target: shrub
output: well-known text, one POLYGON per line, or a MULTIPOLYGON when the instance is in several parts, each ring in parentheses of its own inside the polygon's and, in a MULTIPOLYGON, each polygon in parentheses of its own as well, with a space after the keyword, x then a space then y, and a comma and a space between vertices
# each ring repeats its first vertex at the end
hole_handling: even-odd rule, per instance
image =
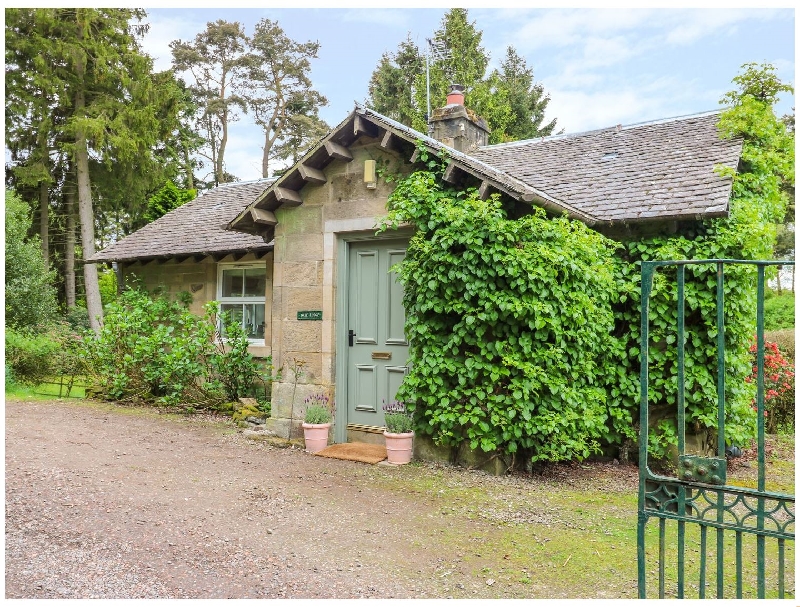
POLYGON ((795 333, 794 329, 782 329, 784 330, 770 331, 765 331, 765 341, 769 342, 773 342, 777 344, 780 351, 790 363, 795 364, 795 333))
POLYGON ((6 367, 11 368, 15 383, 31 386, 37 385, 52 377, 62 376, 73 377, 82 373, 83 367, 83 360, 80 354, 81 338, 66 322, 55 322, 46 332, 17 331, 13 329, 7 329, 5 342, 6 348, 6 367))
POLYGON ((57 315, 56 291, 54 286, 55 272, 47 267, 42 256, 40 240, 37 236, 28 238, 28 232, 32 223, 28 205, 10 190, 6 190, 5 229, 5 326, 17 329, 40 329, 49 325, 57 315))
POLYGON ((99 273, 98 281, 102 305, 105 306, 116 300, 118 287, 117 286, 117 276, 115 270, 108 268, 104 268, 99 273))
MULTIPOLYGON (((764 386, 765 428, 768 433, 773 433, 794 428, 795 414, 795 377, 793 364, 787 361, 776 344, 772 342, 766 342, 764 356, 764 386)), ((758 371, 756 355, 757 351, 757 345, 753 344, 750 349, 752 356, 753 367, 750 375, 747 379, 747 383, 756 384, 758 371)), ((753 408, 757 407, 753 400, 753 408)))
POLYGON ((163 296, 152 297, 140 289, 130 289, 109 305, 99 335, 87 334, 84 352, 91 374, 106 398, 121 400, 137 400, 169 405, 213 406, 222 402, 235 400, 247 394, 260 376, 259 367, 247 350, 248 341, 240 325, 226 318, 221 318, 227 337, 223 342, 220 338, 216 302, 211 302, 203 318, 189 312, 184 301, 172 301, 163 296))
POLYGON ((42 382, 53 373, 53 363, 60 346, 49 334, 34 333, 7 328, 5 335, 5 343, 6 365, 11 367, 14 379, 17 383, 30 386, 37 385, 42 382))
POLYGON ((764 309, 764 322, 765 330, 769 331, 794 328, 795 318, 794 320, 795 299, 793 291, 785 291, 779 295, 775 292, 771 290, 767 290, 765 294, 764 309))
MULTIPOLYGON (((248 351, 249 342, 241 324, 233 320, 229 314, 220 314, 218 302, 211 302, 206 306, 207 322, 217 328, 214 341, 214 351, 207 356, 210 369, 209 386, 223 390, 228 400, 234 400, 253 393, 254 385, 262 376, 262 371, 257 362, 248 351), (220 335, 225 335, 224 341, 220 335)), ((268 364, 267 373, 271 372, 271 357, 268 364)))
POLYGON ((5 361, 5 373, 4 377, 5 385, 5 390, 8 391, 14 389, 17 385, 14 375, 13 369, 9 363, 5 361))

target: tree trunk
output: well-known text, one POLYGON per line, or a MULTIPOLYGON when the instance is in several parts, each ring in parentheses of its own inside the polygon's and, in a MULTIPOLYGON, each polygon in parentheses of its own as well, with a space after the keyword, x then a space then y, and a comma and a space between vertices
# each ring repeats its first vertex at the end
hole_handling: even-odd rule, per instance
POLYGON ((215 164, 215 179, 217 187, 220 183, 225 183, 224 159, 224 155, 228 138, 228 114, 227 110, 224 110, 222 115, 221 128, 221 134, 220 143, 215 164))
POLYGON ((47 181, 41 181, 39 187, 40 211, 40 232, 42 253, 45 265, 45 267, 49 267, 49 190, 47 181))
MULTIPOLYGON (((91 192, 89 169, 88 144, 84 128, 79 126, 76 130, 74 156, 77 179, 78 211, 81 228, 81 241, 84 264, 84 286, 90 327, 98 334, 102 324, 102 305, 100 295, 97 269, 96 264, 84 261, 95 253, 94 219, 91 192)), ((85 114, 85 94, 81 84, 79 84, 75 96, 75 117, 80 118, 85 114)), ((75 70, 78 82, 82 83, 85 70, 84 59, 79 56, 76 61, 75 70)))
POLYGON ((95 263, 88 263, 84 261, 95 253, 94 219, 92 206, 87 144, 82 129, 79 129, 76 135, 76 163, 78 198, 78 209, 81 228, 81 241, 84 263, 84 283, 87 307, 91 328, 98 334, 102 323, 102 308, 99 287, 97 267, 95 263))
POLYGON ((262 177, 266 178, 269 177, 269 157, 271 146, 270 138, 268 132, 265 135, 265 143, 263 148, 262 163, 262 177))
POLYGON ((76 303, 75 249, 76 238, 75 231, 75 192, 74 185, 71 181, 73 178, 73 171, 68 171, 65 187, 66 236, 65 237, 65 293, 67 309, 69 310, 75 307, 76 303))
POLYGON ((185 173, 186 173, 186 189, 194 189, 194 180, 191 161, 190 159, 188 147, 184 146, 183 148, 185 173))

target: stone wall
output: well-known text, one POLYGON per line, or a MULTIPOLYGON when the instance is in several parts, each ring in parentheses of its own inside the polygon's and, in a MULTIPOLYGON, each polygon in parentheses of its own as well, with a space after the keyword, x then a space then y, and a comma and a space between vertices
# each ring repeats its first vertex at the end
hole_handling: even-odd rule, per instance
POLYGON ((272 416, 267 423, 268 428, 280 436, 302 436, 301 424, 304 416, 304 399, 314 393, 324 393, 335 403, 336 294, 337 243, 349 235, 374 232, 378 219, 386 214, 386 201, 395 186, 379 179, 376 188, 369 189, 363 180, 365 159, 384 160, 399 166, 399 158, 380 149, 376 140, 365 137, 349 147, 354 159, 349 162, 335 160, 325 168, 326 184, 306 184, 300 192, 304 204, 293 208, 279 208, 276 213, 278 223, 275 229, 272 350, 274 367, 282 373, 282 380, 273 384, 272 416), (298 320, 297 313, 306 310, 322 310, 322 321, 298 320))
MULTIPOLYGON (((208 255, 200 263, 190 259, 180 262, 172 259, 162 263, 155 261, 144 263, 120 263, 121 286, 131 286, 139 284, 151 293, 163 293, 174 299, 180 292, 188 292, 193 297, 189 308, 192 313, 202 316, 206 302, 217 300, 217 288, 218 262, 208 255)), ((264 344, 252 344, 249 349, 254 356, 261 357, 269 356, 271 352, 270 324, 268 323, 265 332, 264 344)), ((272 253, 270 252, 260 260, 267 266, 266 313, 269 318, 271 306, 272 291, 271 287, 272 253)), ((256 256, 250 253, 235 261, 241 263, 257 261, 256 256)), ((233 257, 229 256, 219 260, 220 263, 233 262, 233 257)))

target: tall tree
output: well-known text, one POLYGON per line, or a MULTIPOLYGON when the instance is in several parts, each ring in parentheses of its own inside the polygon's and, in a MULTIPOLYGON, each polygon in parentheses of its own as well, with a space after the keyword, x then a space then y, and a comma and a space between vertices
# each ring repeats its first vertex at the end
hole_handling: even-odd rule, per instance
POLYGON ((370 105, 376 111, 403 124, 425 131, 424 116, 420 116, 416 100, 416 78, 425 71, 425 59, 409 35, 406 40, 402 41, 395 53, 384 53, 370 80, 369 87, 370 105))
POLYGON ((36 38, 28 35, 35 24, 34 14, 30 11, 7 11, 5 60, 8 67, 6 71, 6 100, 5 141, 12 158, 11 172, 13 185, 23 188, 33 188, 37 195, 39 210, 41 247, 45 264, 49 264, 49 216, 50 204, 49 187, 54 182, 52 157, 56 143, 53 137, 53 122, 59 118, 59 108, 55 107, 55 85, 47 76, 47 66, 41 65, 44 60, 36 43, 36 38))
POLYGON ((289 111, 289 119, 283 129, 282 137, 273 146, 269 159, 294 164, 314 145, 327 134, 330 129, 329 125, 318 116, 319 107, 313 104, 313 100, 308 102, 302 99, 297 99, 289 111))
POLYGON ((499 71, 495 70, 494 75, 497 79, 499 87, 505 91, 511 111, 511 121, 505 126, 504 135, 509 140, 522 140, 551 135, 556 125, 556 118, 543 125, 546 108, 550 100, 549 95, 545 93, 542 85, 534 82, 532 68, 528 67, 525 58, 520 56, 514 47, 510 46, 506 50, 506 56, 502 63, 499 71))
MULTIPOLYGON (((135 25, 146 16, 142 10, 122 9, 57 8, 53 9, 6 9, 7 29, 13 29, 15 49, 32 59, 16 61, 7 67, 7 73, 14 72, 13 83, 40 80, 48 104, 62 120, 53 122, 50 134, 57 147, 65 152, 74 169, 81 236, 81 252, 86 259, 95 252, 95 212, 93 182, 101 172, 115 172, 130 179, 129 183, 142 181, 155 170, 153 149, 159 134, 158 97, 151 78, 152 61, 140 51, 137 37, 146 31, 146 25, 135 25)), ((83 266, 85 295, 92 329, 98 330, 102 319, 102 312, 95 265, 86 262, 83 266)), ((15 115, 26 116, 34 111, 23 103, 13 108, 15 115)), ((99 193, 101 202, 110 198, 99 193)), ((62 175, 69 174, 64 166, 62 175)))
POLYGON ((368 105, 378 111, 420 131, 427 131, 427 100, 429 91, 431 109, 444 106, 449 85, 456 83, 465 86, 467 106, 486 120, 491 130, 490 143, 496 143, 518 139, 524 136, 540 136, 550 134, 555 127, 555 119, 543 126, 545 108, 549 99, 541 85, 533 83, 533 72, 513 48, 509 48, 501 70, 495 70, 487 74, 490 56, 482 46, 482 34, 474 21, 470 21, 467 9, 453 8, 445 13, 440 25, 421 54, 410 40, 403 41, 396 52, 383 55, 370 80, 368 105), (429 69, 426 74, 426 56, 429 69))
POLYGON ((211 163, 214 186, 224 183, 230 178, 230 174, 226 174, 225 161, 229 125, 238 119, 237 108, 246 112, 246 101, 240 94, 244 74, 243 67, 247 39, 241 23, 219 20, 207 23, 206 30, 197 34, 193 43, 176 40, 170 43, 175 71, 189 72, 193 80, 190 88, 200 109, 196 124, 197 130, 203 134, 206 144, 198 153, 211 163))
MULTIPOLYGON (((244 95, 255 122, 264 132, 264 141, 262 157, 262 177, 269 177, 269 164, 275 147, 291 127, 311 125, 320 121, 317 113, 320 106, 327 105, 327 99, 314 89, 310 78, 311 66, 310 60, 317 58, 320 43, 311 41, 299 43, 287 36, 276 20, 262 19, 256 24, 254 34, 249 41, 249 50, 245 62, 247 75, 244 95)), ((294 131, 295 139, 302 132, 295 127, 294 131)))
POLYGON ((721 115, 719 126, 724 135, 742 137, 743 146, 739 164, 734 175, 732 199, 732 221, 753 220, 733 213, 734 209, 745 208, 750 213, 756 213, 759 225, 768 227, 760 233, 753 232, 752 241, 759 244, 756 258, 768 258, 774 255, 778 229, 786 220, 790 199, 788 192, 794 189, 795 180, 794 149, 794 131, 787 128, 787 124, 776 116, 774 108, 781 92, 793 92, 793 88, 778 78, 774 66, 767 64, 746 63, 733 81, 737 88, 724 95, 720 103, 729 106, 721 115))

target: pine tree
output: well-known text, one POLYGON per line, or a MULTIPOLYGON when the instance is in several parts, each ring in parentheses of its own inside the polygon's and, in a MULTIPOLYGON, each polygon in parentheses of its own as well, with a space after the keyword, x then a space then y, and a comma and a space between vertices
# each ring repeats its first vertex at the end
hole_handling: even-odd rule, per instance
POLYGON ((306 149, 317 139, 316 135, 327 127, 318 116, 319 107, 327 105, 327 99, 314 89, 310 78, 311 64, 310 60, 316 58, 319 48, 319 42, 299 43, 287 36, 276 20, 262 19, 256 25, 254 35, 248 41, 249 52, 244 56, 242 63, 246 77, 243 82, 242 96, 245 100, 255 122, 264 131, 264 143, 262 155, 262 177, 269 177, 269 161, 275 157, 275 151, 284 156, 287 152, 286 147, 278 147, 287 136, 300 148, 306 149))
POLYGON ((409 38, 402 42, 396 52, 383 55, 371 78, 367 104, 378 112, 423 132, 427 131, 427 107, 429 94, 431 108, 443 107, 451 83, 465 86, 466 105, 486 120, 491 130, 490 143, 496 143, 551 134, 556 124, 555 118, 543 126, 545 110, 550 97, 545 93, 541 84, 534 83, 532 70, 513 48, 509 47, 501 69, 486 73, 490 57, 482 46, 482 33, 474 22, 470 22, 467 9, 455 8, 446 12, 440 25, 422 53, 409 38), (426 56, 429 69, 426 73, 426 56))
MULTIPOLYGON (((157 168, 153 160, 153 150, 161 130, 159 95, 151 77, 152 61, 139 48, 137 37, 145 32, 147 26, 134 24, 145 17, 144 11, 128 9, 57 8, 53 9, 6 9, 7 52, 7 77, 15 103, 7 108, 7 120, 27 119, 36 114, 36 105, 25 93, 25 83, 35 83, 54 119, 46 128, 48 142, 65 156, 61 159, 59 187, 67 187, 74 178, 81 233, 81 251, 85 260, 95 252, 95 196, 103 205, 116 197, 93 185, 103 181, 103 175, 116 175, 105 183, 114 183, 118 192, 125 186, 129 197, 133 185, 141 188, 157 168)), ((98 331, 102 317, 96 266, 87 262, 83 266, 86 301, 92 328, 98 331)), ((71 195, 65 190, 51 199, 68 201, 71 195)))
POLYGON ((206 30, 197 34, 193 43, 177 40, 170 43, 173 56, 173 66, 177 72, 189 72, 194 80, 190 87, 194 101, 200 109, 196 120, 196 130, 203 134, 206 145, 199 151, 200 155, 210 161, 214 185, 224 183, 233 177, 226 172, 224 158, 228 140, 229 125, 239 119, 237 110, 246 111, 246 100, 240 95, 244 76, 243 66, 247 39, 241 23, 218 20, 214 22, 208 22, 206 30))

